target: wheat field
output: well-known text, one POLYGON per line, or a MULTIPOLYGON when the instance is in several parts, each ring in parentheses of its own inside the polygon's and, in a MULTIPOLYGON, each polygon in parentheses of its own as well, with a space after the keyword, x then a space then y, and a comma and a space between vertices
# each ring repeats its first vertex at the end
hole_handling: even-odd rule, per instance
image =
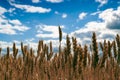
POLYGON ((91 39, 92 43, 91 44, 93 45, 86 45, 82 46, 81 44, 78 44, 77 39, 74 37, 70 38, 73 40, 72 41, 71 43, 69 35, 66 36, 66 44, 64 48, 61 48, 62 35, 62 31, 60 27, 59 28, 59 49, 58 53, 54 53, 52 45, 52 42, 50 42, 50 45, 45 44, 43 40, 40 40, 38 43, 37 55, 34 54, 34 50, 32 48, 30 49, 21 42, 21 50, 18 50, 15 43, 13 43, 13 47, 12 50, 13 54, 10 54, 10 49, 8 46, 6 49, 6 53, 5 55, 1 55, 2 47, 0 49, 0 80, 120 80, 120 66, 119 68, 120 60, 120 35, 117 34, 115 37, 115 40, 111 41, 106 41, 98 43, 97 40, 97 36, 94 32, 91 39), (18 56, 18 52, 20 51, 22 52, 22 56, 18 56), (102 54, 100 57, 100 53, 102 54))

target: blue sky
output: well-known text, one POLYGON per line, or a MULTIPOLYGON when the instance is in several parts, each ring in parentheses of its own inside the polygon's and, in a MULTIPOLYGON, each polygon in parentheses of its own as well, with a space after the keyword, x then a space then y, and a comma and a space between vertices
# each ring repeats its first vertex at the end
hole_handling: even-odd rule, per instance
POLYGON ((92 32, 96 32, 98 40, 99 41, 103 41, 103 39, 109 40, 113 40, 115 35, 120 33, 120 0, 0 0, 0 46, 4 47, 11 46, 12 42, 16 42, 17 45, 18 43, 18 47, 20 47, 19 45, 21 41, 28 45, 28 44, 32 47, 36 46, 38 41, 42 39, 47 43, 49 43, 49 41, 52 41, 54 46, 57 46, 58 42, 58 26, 60 25, 63 31, 63 45, 65 42, 65 37, 68 33, 70 35, 68 36, 73 36, 77 37, 78 42, 82 44, 86 44, 90 42, 91 38, 92 32))

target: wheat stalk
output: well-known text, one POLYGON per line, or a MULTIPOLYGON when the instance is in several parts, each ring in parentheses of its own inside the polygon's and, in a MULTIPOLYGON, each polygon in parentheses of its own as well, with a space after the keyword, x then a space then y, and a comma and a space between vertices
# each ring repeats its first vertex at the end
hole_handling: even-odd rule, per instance
POLYGON ((92 42, 93 54, 93 58, 92 56, 93 60, 92 64, 95 69, 97 65, 99 60, 98 50, 98 46, 96 38, 96 35, 94 31, 92 38, 92 42))
POLYGON ((59 53, 61 53, 61 47, 62 35, 62 31, 60 27, 61 26, 58 27, 59 33, 59 44, 60 42, 59 49, 59 53))

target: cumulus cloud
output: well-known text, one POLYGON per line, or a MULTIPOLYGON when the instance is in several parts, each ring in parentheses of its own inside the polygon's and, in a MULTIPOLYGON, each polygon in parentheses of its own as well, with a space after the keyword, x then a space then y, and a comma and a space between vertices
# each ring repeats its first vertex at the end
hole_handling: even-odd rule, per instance
POLYGON ((41 1, 39 0, 32 0, 33 3, 39 3, 41 1))
POLYGON ((8 21, 8 20, 4 20, 5 22, 0 22, 0 33, 3 33, 3 34, 14 35, 17 34, 17 31, 23 32, 29 30, 31 28, 28 27, 23 25, 19 25, 15 23, 14 25, 13 22, 12 22, 13 20, 10 20, 8 21), (11 21, 11 22, 10 21, 11 21), (11 22, 12 22, 12 23, 11 22))
POLYGON ((17 25, 22 25, 22 24, 19 20, 15 19, 17 20, 9 20, 10 23, 17 25))
POLYGON ((120 34, 120 25, 119 27, 120 23, 120 14, 119 16, 120 12, 120 7, 116 8, 118 9, 114 9, 110 8, 112 9, 107 9, 98 14, 100 20, 101 18, 101 21, 94 21, 88 22, 88 23, 84 25, 84 27, 75 31, 70 34, 72 36, 74 36, 78 38, 79 42, 81 42, 83 44, 87 43, 85 44, 87 44, 91 42, 92 32, 96 32, 97 36, 98 42, 101 41, 105 40, 103 39, 109 40, 113 40, 115 38, 116 34, 120 34), (87 40, 86 38, 87 36, 87 40))
POLYGON ((67 14, 63 13, 62 16, 62 18, 67 18, 67 14))
POLYGON ((6 16, 2 15, 8 11, 4 8, 0 6, 0 17, 5 18, 5 17, 6 16))
POLYGON ((112 8, 110 9, 108 9, 102 12, 99 16, 99 18, 103 20, 107 27, 107 28, 112 29, 120 29, 120 7, 118 7, 117 10, 113 10, 112 8))
POLYGON ((10 2, 11 5, 15 7, 25 11, 25 12, 34 13, 47 13, 51 11, 51 9, 49 8, 37 7, 29 5, 24 5, 12 3, 10 2))
POLYGON ((63 0, 45 0, 52 3, 59 3, 63 2, 63 0))
MULTIPOLYGON (((38 25, 36 26, 37 30, 37 33, 36 37, 43 38, 58 38, 59 36, 58 26, 50 25, 45 25, 41 24, 43 25, 38 25), (44 33, 45 32, 47 33, 44 33)), ((63 38, 66 34, 65 31, 64 33, 63 31, 63 38)), ((61 26, 61 28, 64 28, 64 26, 61 26)))
POLYGON ((79 19, 81 20, 85 18, 87 14, 88 13, 83 12, 79 14, 79 19))
POLYGON ((99 7, 103 7, 102 6, 108 3, 108 0, 95 0, 96 2, 100 3, 99 7))
MULTIPOLYGON (((106 28, 105 24, 101 22, 91 21, 93 22, 88 22, 85 26, 85 27, 75 31, 70 34, 72 36, 74 36, 78 38, 78 42, 83 45, 86 44, 90 44, 91 42, 92 33, 95 32, 96 32, 97 36, 97 41, 100 42, 105 40, 103 39, 109 40, 113 40, 117 33, 116 34, 116 30, 113 30, 106 28)), ((120 34, 120 31, 119 32, 120 34)))
POLYGON ((19 20, 16 19, 14 20, 14 19, 12 20, 7 18, 4 16, 4 13, 9 12, 4 8, 3 7, 0 7, 0 10, 2 10, 0 13, 1 15, 0 15, 0 33, 2 33, 2 34, 14 35, 17 34, 17 31, 23 32, 29 30, 31 28, 28 27, 23 25, 19 20), (4 17, 3 16, 4 16, 4 17))
POLYGON ((4 14, 4 13, 8 11, 4 8, 0 6, 0 15, 4 14))

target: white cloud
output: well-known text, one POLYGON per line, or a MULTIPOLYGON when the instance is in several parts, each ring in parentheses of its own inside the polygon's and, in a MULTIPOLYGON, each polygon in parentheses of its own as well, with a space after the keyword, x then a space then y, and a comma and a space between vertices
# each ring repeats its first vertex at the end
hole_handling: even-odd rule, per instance
POLYGON ((84 27, 75 31, 71 33, 71 36, 76 36, 82 44, 86 44, 85 43, 87 44, 91 42, 92 32, 96 32, 97 36, 97 40, 100 41, 104 41, 104 39, 109 40, 113 40, 115 38, 116 34, 120 34, 120 25, 119 27, 120 23, 120 14, 119 16, 120 12, 120 8, 119 6, 116 10, 111 8, 112 9, 107 9, 103 11, 98 14, 100 20, 101 18, 101 21, 93 21, 87 23, 87 25, 86 23, 84 27), (88 38, 90 39, 86 39, 86 37, 88 38))
POLYGON ((62 16, 62 18, 67 18, 67 14, 63 13, 62 16))
POLYGON ((85 27, 75 31, 70 34, 72 36, 74 36, 78 38, 78 42, 83 45, 86 44, 90 44, 91 43, 92 33, 95 32, 96 32, 97 36, 97 41, 99 42, 100 41, 104 41, 104 39, 109 40, 113 40, 117 33, 118 34, 119 33, 120 35, 120 29, 118 33, 116 31, 118 30, 112 30, 107 28, 104 22, 100 22, 92 21, 90 22, 88 22, 85 26, 85 27))
POLYGON ((22 25, 22 24, 19 20, 15 19, 17 20, 9 20, 10 23, 17 25, 22 25))
POLYGON ((33 3, 39 3, 41 1, 39 0, 32 0, 33 3))
POLYGON ((51 9, 49 8, 37 7, 29 5, 24 5, 12 3, 10 2, 11 5, 22 10, 25 10, 25 12, 34 13, 47 13, 51 11, 51 9))
POLYGON ((59 14, 59 12, 57 11, 55 11, 55 14, 59 14))
POLYGON ((95 1, 100 3, 99 7, 101 7, 109 2, 107 1, 109 0, 97 0, 95 1))
POLYGON ((19 26, 15 25, 15 27, 14 25, 12 29, 23 32, 30 29, 30 28, 23 25, 19 26))
POLYGON ((104 11, 100 14, 99 13, 99 18, 103 20, 107 27, 107 28, 114 29, 120 29, 120 7, 119 7, 115 10, 114 10, 111 8, 104 11))
POLYGON ((45 0, 52 3, 59 3, 63 2, 63 0, 45 0))
POLYGON ((65 13, 61 13, 57 11, 53 12, 57 15, 61 16, 63 18, 67 18, 68 15, 65 13))
POLYGON ((15 8, 11 8, 7 11, 10 13, 11 13, 16 10, 15 8))
POLYGON ((85 18, 87 14, 88 13, 83 12, 79 14, 79 19, 81 20, 85 18))
MULTIPOLYGON (((36 27, 38 31, 36 32, 38 32, 36 36, 36 37, 43 38, 58 38, 59 36, 58 26, 50 25, 37 25, 36 27), (46 33, 43 32, 48 32, 46 33)), ((67 33, 63 32, 63 37, 67 35, 65 34, 67 33)), ((61 28, 64 28, 64 26, 61 26, 61 28)))
POLYGON ((10 27, 3 27, 5 28, 1 27, 3 28, 0 27, 0 33, 5 34, 11 35, 15 35, 16 33, 14 30, 9 28, 10 27))
POLYGON ((96 11, 98 12, 94 12, 89 15, 93 15, 93 16, 101 13, 101 11, 96 11))
POLYGON ((0 33, 2 33, 2 34, 14 35, 17 34, 17 31, 23 32, 26 31, 31 28, 28 27, 23 25, 19 20, 16 19, 15 20, 13 19, 13 20, 11 20, 7 18, 4 15, 5 12, 9 12, 9 10, 8 11, 4 8, 3 7, 0 7, 0 10, 3 10, 0 12, 0 33), (3 16, 4 16, 4 17, 3 16))
POLYGON ((4 14, 4 13, 8 11, 4 8, 2 7, 0 7, 0 8, 0 15, 4 14))
POLYGON ((4 14, 4 13, 8 11, 4 8, 0 6, 0 16, 2 17, 6 17, 2 15, 4 14))
POLYGON ((16 44, 16 46, 19 50, 20 52, 21 48, 21 44, 20 46, 21 42, 19 41, 15 40, 12 42, 4 41, 0 41, 0 47, 2 47, 2 54, 6 54, 6 50, 8 46, 10 49, 10 54, 11 54, 14 52, 11 50, 13 46, 13 42, 17 43, 16 44))
POLYGON ((17 31, 23 32, 28 30, 31 29, 23 25, 18 25, 14 24, 10 23, 12 24, 8 23, 7 22, 10 22, 6 20, 6 22, 7 23, 3 24, 0 22, 0 33, 11 35, 13 35, 17 34, 17 31))
POLYGON ((10 48, 12 48, 12 42, 0 41, 0 47, 2 47, 2 49, 6 49, 9 45, 10 48))
POLYGON ((29 38, 31 39, 27 39, 24 41, 29 42, 36 40, 33 38, 29 38))
MULTIPOLYGON (((52 42, 52 47, 55 48, 59 48, 59 40, 58 39, 54 40, 55 39, 49 39, 51 40, 47 40, 43 41, 47 44, 50 44, 48 43, 52 42), (57 44, 57 45, 56 46, 56 44, 57 44)), ((61 44, 62 48, 64 48, 66 43, 66 39, 62 39, 61 44)))

